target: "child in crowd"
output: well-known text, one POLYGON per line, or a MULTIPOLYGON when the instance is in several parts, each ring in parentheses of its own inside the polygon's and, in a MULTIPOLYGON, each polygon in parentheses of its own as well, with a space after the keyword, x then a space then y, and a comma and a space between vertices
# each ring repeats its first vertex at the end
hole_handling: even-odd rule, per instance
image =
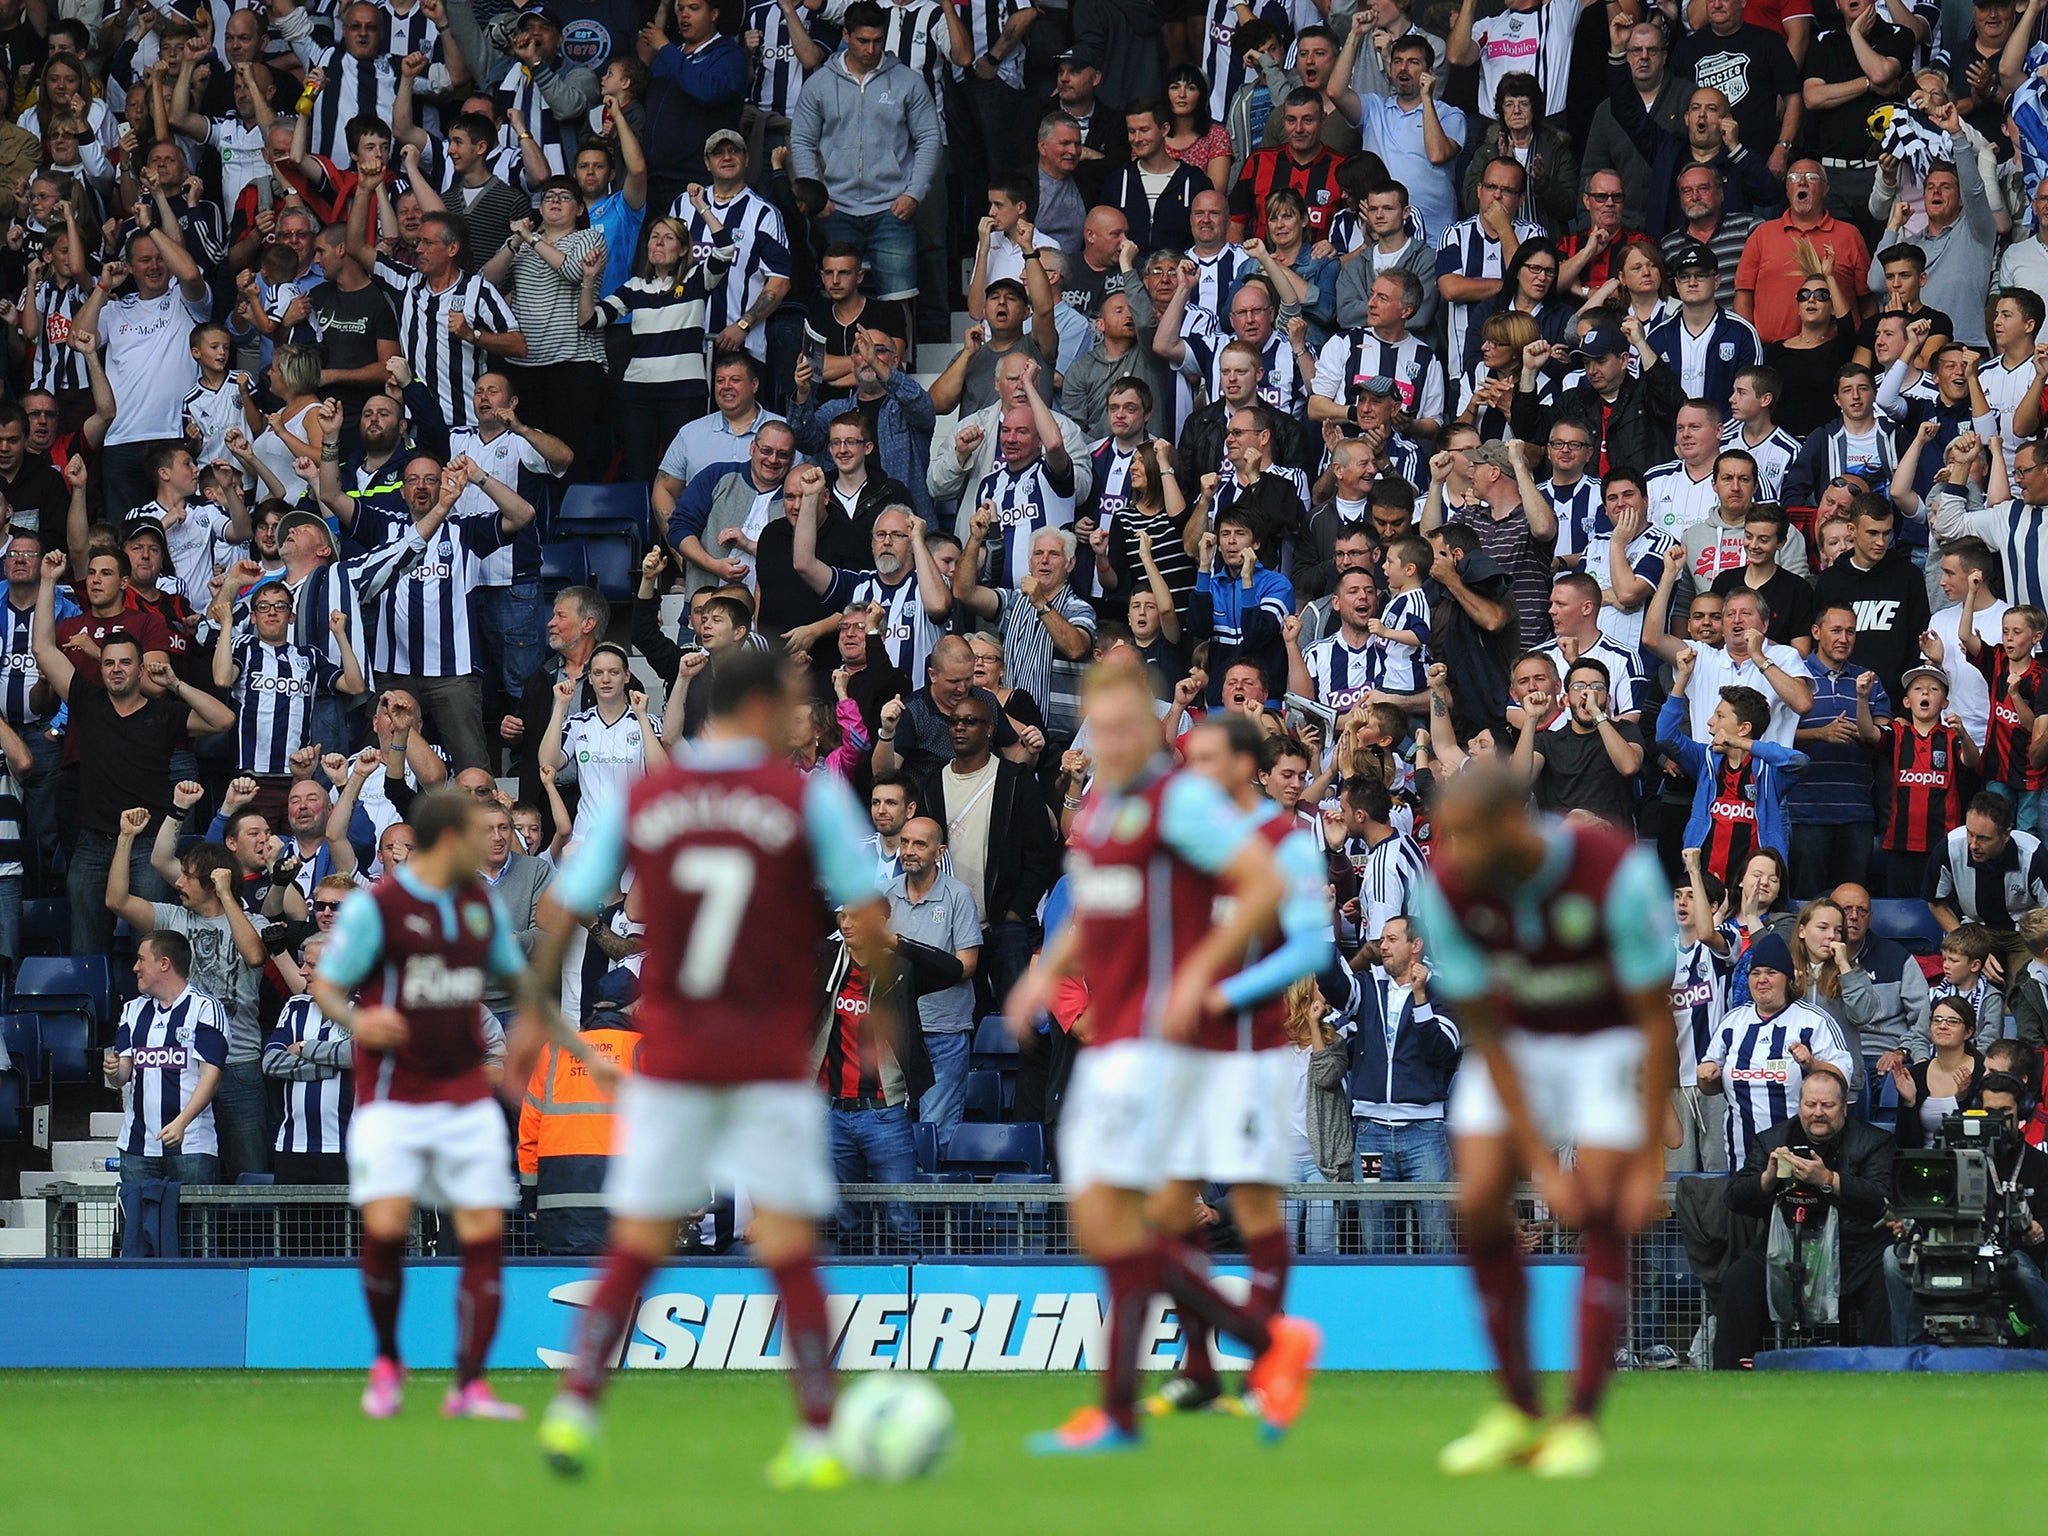
MULTIPOLYGON (((2003 994, 1986 976, 1986 966, 1996 950, 1990 931, 1980 923, 1963 923, 1947 934, 1940 945, 1942 980, 1930 989, 1930 1003, 1946 997, 1960 997, 1970 1002, 1976 1019, 1975 1046, 1980 1053, 2004 1035, 2006 1015, 2003 994)), ((1917 1056, 1926 1048, 1926 1041, 1917 1035, 1912 1042, 1917 1056)))
MULTIPOLYGON (((1694 806, 1684 834, 1685 846, 1700 848, 1705 867, 1725 882, 1744 867, 1752 850, 1760 846, 1786 852, 1788 839, 1783 797, 1807 765, 1807 755, 1763 738, 1770 722, 1770 706, 1756 689, 1739 686, 1725 687, 1709 719, 1710 744, 1703 748, 1691 734, 1687 690, 1696 657, 1688 648, 1675 664, 1673 687, 1658 719, 1658 742, 1696 781, 1694 806)), ((1858 704, 1867 713, 1867 697, 1858 704)))
POLYGON ((1881 749, 1891 770, 1883 779, 1892 786, 1892 803, 1880 844, 1887 854, 1885 897, 1916 900, 1921 895, 1927 858, 1963 820, 1961 782, 1965 771, 1975 771, 1980 760, 1975 741, 1961 727, 1960 717, 1947 712, 1950 682, 1938 666, 1910 668, 1903 676, 1905 715, 1886 721, 1881 749))

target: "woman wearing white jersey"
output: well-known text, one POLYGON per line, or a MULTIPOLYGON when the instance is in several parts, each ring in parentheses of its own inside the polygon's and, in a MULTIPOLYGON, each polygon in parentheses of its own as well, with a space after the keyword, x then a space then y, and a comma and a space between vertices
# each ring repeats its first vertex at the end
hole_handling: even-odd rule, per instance
POLYGON ((668 758, 655 723, 648 716, 646 694, 629 689, 628 659, 619 646, 603 644, 592 652, 587 675, 596 703, 593 708, 569 716, 568 709, 578 689, 567 677, 555 686, 553 708, 539 748, 540 763, 561 775, 573 775, 582 792, 571 831, 571 845, 581 840, 592 818, 615 798, 625 796, 631 782, 647 772, 667 766, 668 758))

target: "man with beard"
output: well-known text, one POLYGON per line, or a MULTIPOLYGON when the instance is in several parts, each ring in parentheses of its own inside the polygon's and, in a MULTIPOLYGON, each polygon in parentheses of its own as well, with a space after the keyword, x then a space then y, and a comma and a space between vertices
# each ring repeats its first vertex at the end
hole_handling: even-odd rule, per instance
MULTIPOLYGON (((880 637, 891 665, 907 676, 918 675, 952 608, 952 595, 925 545, 923 520, 916 518, 900 496, 885 506, 875 520, 871 536, 872 569, 845 569, 826 564, 816 555, 820 497, 801 496, 793 540, 793 564, 798 575, 831 611, 819 624, 790 635, 810 645, 838 630, 849 606, 878 606, 881 611, 880 637)), ((842 429, 849 421, 843 417, 834 430, 842 429)))

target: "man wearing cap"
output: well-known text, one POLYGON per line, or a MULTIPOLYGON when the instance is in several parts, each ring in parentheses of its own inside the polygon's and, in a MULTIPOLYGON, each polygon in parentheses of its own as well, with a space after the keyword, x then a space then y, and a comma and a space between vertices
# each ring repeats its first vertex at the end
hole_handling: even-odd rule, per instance
POLYGON ((1595 431, 1597 473, 1603 478, 1610 467, 1645 468, 1671 458, 1676 416, 1686 397, 1674 374, 1650 346, 1640 320, 1629 314, 1618 328, 1599 325, 1585 333, 1571 358, 1584 364, 1584 382, 1546 402, 1538 397, 1540 370, 1555 359, 1558 348, 1539 340, 1526 347, 1511 413, 1513 435, 1529 442, 1546 442, 1552 425, 1563 418, 1582 421, 1595 431), (1631 350, 1640 370, 1636 376, 1628 371, 1631 350))
POLYGON ((747 186, 749 160, 745 138, 730 128, 717 130, 705 140, 704 155, 713 180, 702 211, 684 193, 668 211, 670 216, 686 223, 696 261, 705 261, 715 244, 705 215, 715 216, 736 253, 724 281, 710 292, 705 327, 714 352, 750 351, 757 360, 767 360, 767 321, 790 291, 793 271, 786 228, 779 210, 747 186))
POLYGON ((250 535, 245 505, 230 512, 197 497, 198 472, 190 450, 183 441, 152 444, 144 456, 144 468, 152 483, 153 500, 127 513, 128 520, 151 517, 160 523, 180 589, 202 606, 210 596, 212 575, 225 558, 225 545, 246 541, 250 535))
POLYGON ((1647 333, 1650 344, 1678 380, 1686 396, 1725 404, 1733 394, 1735 375, 1740 369, 1762 363, 1762 344, 1752 324, 1722 307, 1718 292, 1721 264, 1711 245, 1696 241, 1686 244, 1671 263, 1672 278, 1681 309, 1650 327, 1647 333))
POLYGON ((901 302, 917 294, 917 240, 913 222, 919 205, 930 196, 941 165, 941 140, 937 108, 918 74, 883 50, 888 17, 874 0, 856 0, 843 17, 846 45, 806 82, 791 129, 790 168, 796 177, 822 181, 830 198, 820 233, 826 241, 855 244, 873 271, 880 300, 901 302))
POLYGON ((1128 159, 1123 118, 1119 110, 1096 95, 1102 79, 1101 60, 1086 46, 1076 45, 1057 55, 1056 89, 1050 96, 1030 103, 1017 114, 1007 153, 1008 165, 1027 165, 1036 155, 1035 127, 1050 113, 1063 113, 1077 124, 1081 133, 1080 159, 1073 176, 1089 206, 1098 204, 1105 176, 1128 159))
MULTIPOLYGON (((1483 552, 1512 575, 1517 606, 1519 638, 1524 649, 1538 647, 1551 635, 1547 609, 1557 528, 1554 512, 1538 491, 1528 468, 1526 445, 1512 440, 1481 443, 1467 451, 1476 501, 1459 509, 1449 521, 1472 527, 1479 536, 1483 552)), ((1441 498, 1427 498, 1419 525, 1424 536, 1431 532, 1443 515, 1441 498)))
MULTIPOLYGON (((999 366, 1015 354, 1051 371, 1060 346, 1050 289, 1040 270, 1032 270, 1033 280, 1041 290, 1035 300, 1022 282, 1004 277, 986 285, 983 326, 970 327, 961 347, 930 388, 931 399, 940 411, 959 410, 963 415, 984 409, 997 392, 994 380, 999 366)), ((1027 270, 1040 267, 1035 245, 1027 253, 1027 270)))
POLYGON ((499 26, 493 25, 490 38, 478 23, 472 0, 446 0, 447 27, 477 81, 489 89, 503 119, 515 111, 523 115, 522 140, 535 139, 553 174, 568 174, 591 109, 598 104, 602 92, 594 72, 563 57, 562 19, 546 4, 533 4, 515 12, 508 45, 496 40, 499 26))
POLYGON ((133 605, 155 614, 163 621, 173 664, 185 672, 184 660, 191 652, 200 604, 189 601, 171 570, 170 546, 161 522, 154 517, 134 518, 122 526, 123 549, 130 559, 128 598, 133 605), (159 585, 168 579, 169 587, 159 585))

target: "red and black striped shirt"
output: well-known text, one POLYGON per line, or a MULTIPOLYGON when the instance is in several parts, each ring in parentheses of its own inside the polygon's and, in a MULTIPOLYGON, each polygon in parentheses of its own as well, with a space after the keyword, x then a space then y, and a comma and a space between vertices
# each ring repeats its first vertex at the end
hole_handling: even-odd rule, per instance
POLYGON ((1245 222, 1247 237, 1266 239, 1266 201, 1273 192, 1286 188, 1299 193, 1307 204, 1311 233, 1304 238, 1304 245, 1326 238, 1330 220, 1342 205, 1335 177, 1341 159, 1324 148, 1305 164, 1295 161, 1287 146, 1256 150, 1245 163, 1229 196, 1231 220, 1245 222))
POLYGON ((1744 866, 1757 841, 1757 785, 1751 768, 1754 758, 1746 753, 1740 764, 1729 764, 1725 758, 1717 772, 1709 813, 1709 829, 1702 851, 1702 865, 1732 888, 1739 883, 1744 866))
MULTIPOLYGON (((2035 769, 2028 764, 2029 735, 2007 696, 2007 679, 2010 661, 2002 646, 1987 644, 1980 648, 1977 664, 1989 684, 1991 711, 1980 771, 1986 783, 2004 784, 2019 790, 2036 790, 2048 783, 2048 769, 2035 769)), ((2048 668, 2037 658, 2031 658, 2017 682, 2017 692, 2032 710, 2039 711, 2042 692, 2048 688, 2048 668)))
POLYGON ((834 1024, 829 1035, 820 1072, 820 1083, 829 1098, 879 1098, 883 1095, 875 1039, 868 1025, 870 1006, 869 977, 859 966, 849 964, 832 1002, 834 1024))
POLYGON ((1892 804, 1881 847, 1891 852, 1927 853, 1941 848, 1948 833, 1962 821, 1961 773, 1956 751, 1958 732, 1946 724, 1938 724, 1923 737, 1906 718, 1893 718, 1886 725, 1892 764, 1892 804))

